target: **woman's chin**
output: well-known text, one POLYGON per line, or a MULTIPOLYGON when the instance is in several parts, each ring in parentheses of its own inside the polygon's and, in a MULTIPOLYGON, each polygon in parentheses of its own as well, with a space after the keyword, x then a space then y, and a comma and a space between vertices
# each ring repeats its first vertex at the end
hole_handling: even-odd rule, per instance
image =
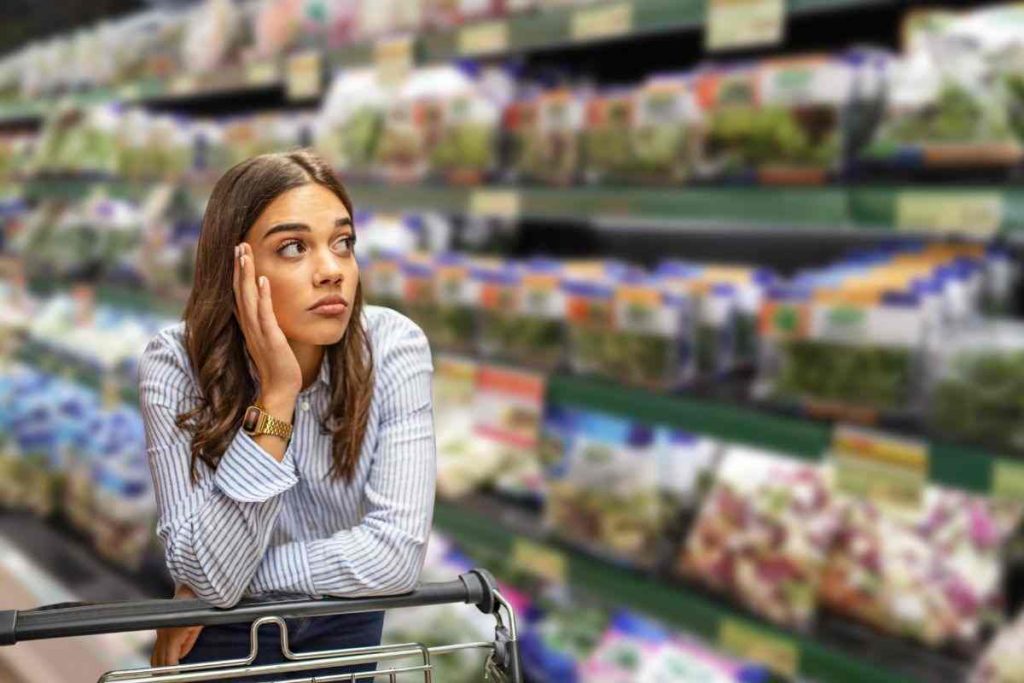
POLYGON ((341 340, 344 335, 348 325, 348 316, 336 318, 323 318, 303 327, 295 336, 287 335, 289 338, 309 344, 324 345, 332 345, 341 340))

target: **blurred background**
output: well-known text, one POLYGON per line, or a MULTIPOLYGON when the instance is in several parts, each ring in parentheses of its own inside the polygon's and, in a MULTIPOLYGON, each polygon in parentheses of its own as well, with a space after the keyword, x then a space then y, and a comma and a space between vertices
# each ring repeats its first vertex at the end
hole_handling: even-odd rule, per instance
MULTIPOLYGON (((4 3, 0 24, 0 608, 170 597, 138 405, 136 363, 148 339, 179 318, 192 283, 195 246, 209 189, 224 169, 254 154, 311 146, 332 162, 355 200, 362 282, 370 301, 401 310, 424 328, 433 346, 439 472, 435 527, 423 580, 447 580, 474 565, 492 569, 519 612, 526 670, 531 682, 850 681, 1024 681, 1024 351, 1020 235, 1024 233, 1024 4, 848 0, 297 0, 4 3)), ((152 631, 0 647, 0 681, 91 681, 108 669, 148 665, 152 631)), ((388 613, 385 640, 443 644, 492 639, 493 621, 455 606, 388 613)), ((480 681, 480 658, 438 658, 440 682, 480 681)))

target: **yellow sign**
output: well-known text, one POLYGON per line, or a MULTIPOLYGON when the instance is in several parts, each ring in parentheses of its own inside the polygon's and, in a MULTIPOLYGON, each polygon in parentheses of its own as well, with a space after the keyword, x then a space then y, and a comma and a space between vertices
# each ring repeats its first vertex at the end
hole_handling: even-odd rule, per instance
POLYGON ((170 84, 169 89, 172 94, 188 94, 194 92, 196 89, 196 83, 194 78, 192 75, 185 74, 175 77, 170 84))
POLYGON ((720 647, 740 657, 764 664, 777 673, 789 677, 795 676, 799 667, 799 648, 795 642, 787 638, 772 633, 739 620, 730 618, 724 618, 719 622, 718 641, 720 647))
POLYGON ((508 24, 503 21, 485 21, 466 26, 460 30, 458 38, 458 48, 461 55, 474 55, 504 51, 508 49, 508 24))
POLYGON ((516 538, 513 548, 513 564, 520 569, 540 578, 557 584, 564 583, 567 577, 567 561, 564 554, 556 550, 524 538, 516 538))
POLYGON ((279 77, 279 70, 277 64, 272 61, 256 62, 247 66, 245 75, 247 84, 257 86, 270 85, 276 82, 279 77))
POLYGON ((1019 500, 1024 499, 1024 464, 1010 461, 997 461, 994 465, 992 487, 992 492, 995 497, 1000 497, 1019 500))
POLYGON ((708 10, 705 29, 705 47, 709 50, 724 50, 776 44, 781 43, 783 39, 785 18, 785 0, 708 0, 708 10))
POLYGON ((378 75, 381 81, 387 83, 398 83, 405 79, 413 69, 414 61, 413 38, 408 35, 379 39, 374 46, 374 59, 378 75))
POLYGON ((984 192, 903 192, 897 197, 896 224, 900 230, 963 234, 987 239, 997 233, 1003 223, 1003 203, 1000 193, 984 192))
POLYGON ((579 10, 573 14, 571 24, 571 35, 574 41, 598 40, 623 35, 630 32, 633 26, 633 4, 620 3, 610 5, 584 9, 579 10))
POLYGON ((316 49, 301 53, 295 54, 289 58, 287 64, 286 83, 287 97, 292 100, 307 99, 319 97, 322 85, 321 55, 316 49))
POLYGON ((521 205, 519 192, 512 190, 474 190, 470 196, 469 211, 472 215, 514 218, 519 217, 521 205))
POLYGON ((920 505, 927 482, 929 467, 929 456, 927 443, 918 440, 899 437, 868 429, 839 425, 835 429, 831 453, 837 489, 856 496, 905 507, 916 507, 920 505))

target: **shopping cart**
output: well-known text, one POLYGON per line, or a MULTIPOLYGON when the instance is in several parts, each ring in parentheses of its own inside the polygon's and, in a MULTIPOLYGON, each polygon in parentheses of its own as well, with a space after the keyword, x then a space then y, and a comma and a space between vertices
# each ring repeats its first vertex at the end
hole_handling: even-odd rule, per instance
POLYGON ((493 576, 484 569, 473 569, 448 582, 424 584, 411 593, 393 596, 362 598, 313 598, 268 600, 244 599, 231 609, 212 608, 199 599, 172 599, 106 603, 63 603, 26 610, 0 610, 0 646, 13 645, 22 641, 193 625, 210 625, 251 621, 251 650, 246 658, 170 666, 113 671, 103 675, 97 683, 160 683, 229 680, 238 677, 264 675, 281 676, 277 683, 385 680, 394 683, 422 675, 425 682, 434 682, 432 657, 472 649, 488 651, 482 680, 504 683, 522 683, 515 612, 499 592, 493 576), (442 604, 469 603, 496 618, 495 641, 472 642, 430 647, 415 643, 309 652, 292 652, 288 643, 288 632, 284 618, 317 616, 442 604), (283 662, 254 666, 258 651, 258 629, 271 623, 279 627, 283 662), (317 669, 369 663, 376 662, 379 669, 373 672, 315 675, 317 669), (413 660, 403 665, 395 665, 399 660, 413 660))

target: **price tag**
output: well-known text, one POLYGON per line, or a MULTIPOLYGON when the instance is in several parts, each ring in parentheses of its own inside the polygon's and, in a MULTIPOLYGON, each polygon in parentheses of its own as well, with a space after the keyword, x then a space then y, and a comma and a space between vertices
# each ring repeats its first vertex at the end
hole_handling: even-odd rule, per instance
POLYGON ((513 218, 519 217, 521 206, 520 194, 517 190, 474 190, 470 196, 469 212, 474 215, 513 218))
POLYGON ((196 89, 196 82, 194 77, 188 74, 185 74, 174 77, 170 84, 169 89, 172 94, 188 94, 194 92, 196 89))
POLYGON ((844 425, 836 426, 833 438, 831 455, 837 489, 855 496, 906 508, 915 508, 920 505, 927 482, 929 467, 928 445, 923 441, 886 434, 878 431, 844 425))
POLYGON ((798 671, 800 658, 797 643, 787 638, 733 618, 724 618, 719 622, 718 643, 721 648, 743 658, 764 664, 775 672, 787 677, 794 677, 798 671))
POLYGON ((269 85, 275 83, 279 77, 279 72, 278 65, 272 61, 262 61, 251 64, 247 66, 245 75, 247 84, 256 86, 269 85))
POLYGON ((406 79, 414 67, 414 42, 412 36, 408 35, 384 38, 377 41, 374 46, 374 59, 379 79, 385 83, 399 83, 406 79))
POLYGON ((291 56, 287 63, 286 86, 288 98, 293 100, 314 98, 319 96, 322 85, 321 54, 317 51, 313 50, 291 56))
POLYGON ((1002 225, 1004 210, 1002 197, 999 193, 979 192, 940 193, 936 192, 901 192, 897 199, 896 224, 899 230, 947 233, 959 233, 982 238, 989 238, 996 234, 1002 225))
POLYGON ((139 99, 141 94, 141 89, 138 83, 129 83, 121 86, 118 90, 118 95, 121 100, 130 101, 139 99))
POLYGON ((605 39, 626 34, 633 30, 633 5, 628 3, 616 4, 578 10, 573 14, 571 22, 571 36, 574 41, 581 41, 605 39))
POLYGON ((785 0, 708 0, 705 33, 705 47, 709 50, 725 50, 777 44, 782 43, 785 17, 785 0))
POLYGON ((1024 499, 1024 464, 1010 461, 997 461, 994 465, 992 487, 992 496, 1018 500, 1024 499))
POLYGON ((508 24, 503 21, 485 21, 466 26, 460 30, 458 38, 459 53, 465 56, 504 51, 508 49, 508 24))
POLYGON ((567 560, 564 554, 551 548, 523 538, 516 538, 513 548, 513 564, 521 570, 547 581, 557 584, 564 584, 567 577, 567 560))

